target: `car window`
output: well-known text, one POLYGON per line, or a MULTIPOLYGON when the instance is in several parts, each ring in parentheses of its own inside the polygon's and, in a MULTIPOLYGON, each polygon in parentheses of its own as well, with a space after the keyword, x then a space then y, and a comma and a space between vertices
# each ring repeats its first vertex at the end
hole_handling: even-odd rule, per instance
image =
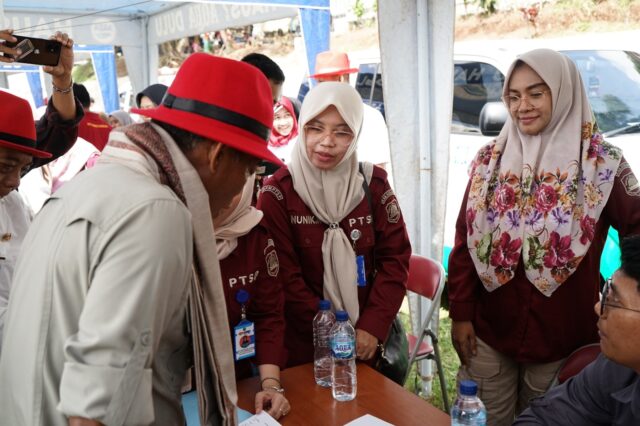
POLYGON ((633 52, 617 51, 562 51, 575 62, 581 74, 590 103, 600 130, 605 133, 614 131, 640 122, 640 55, 633 52))
POLYGON ((483 107, 487 102, 500 101, 505 76, 495 67, 487 63, 470 61, 466 62, 457 61, 454 65, 454 82, 452 128, 453 133, 479 132, 479 116, 483 107))
POLYGON ((361 64, 359 68, 355 87, 365 103, 379 110, 384 115, 384 102, 382 84, 382 75, 380 63, 369 63, 367 64, 361 64))

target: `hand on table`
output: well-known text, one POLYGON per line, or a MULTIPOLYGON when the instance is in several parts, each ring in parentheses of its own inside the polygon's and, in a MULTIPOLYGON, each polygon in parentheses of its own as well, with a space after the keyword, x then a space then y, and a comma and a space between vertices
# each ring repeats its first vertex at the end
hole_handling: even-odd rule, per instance
POLYGON ((288 414, 292 408, 284 395, 271 389, 266 390, 263 390, 257 393, 255 397, 255 406, 256 414, 260 413, 264 409, 276 420, 288 414))
POLYGON ((371 334, 361 329, 356 329, 356 355, 358 359, 365 361, 370 360, 375 354, 378 347, 378 339, 371 334))

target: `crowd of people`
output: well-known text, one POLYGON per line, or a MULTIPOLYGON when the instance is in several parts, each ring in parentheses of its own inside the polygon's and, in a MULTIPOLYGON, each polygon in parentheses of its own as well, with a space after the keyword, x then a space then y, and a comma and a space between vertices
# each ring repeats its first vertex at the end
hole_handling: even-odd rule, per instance
MULTIPOLYGON (((392 182, 386 125, 380 113, 366 105, 347 79, 353 71, 346 53, 331 51, 318 54, 313 86, 300 105, 281 94, 285 75, 273 60, 255 52, 238 61, 197 52, 186 58, 170 87, 154 84, 138 94, 133 112, 145 119, 136 123, 126 111, 113 111, 105 118, 92 111, 88 90, 72 82, 73 42, 65 33, 54 34, 63 45, 59 65, 43 69, 52 76, 53 92, 44 116, 35 123, 27 101, 0 90, 0 333, 0 424, 12 425, 184 424, 183 400, 194 398, 201 425, 234 425, 238 421, 236 380, 259 375, 254 407, 278 419, 295 410, 282 387, 280 370, 314 361, 312 322, 321 299, 330 300, 333 309, 346 311, 356 330, 356 358, 374 367, 406 292, 411 244, 392 182)), ((453 343, 461 361, 458 380, 473 378, 488 412, 488 424, 637 424, 640 420, 640 340, 636 331, 640 320, 640 188, 620 150, 607 143, 599 133, 579 73, 570 58, 541 48, 517 58, 505 79, 503 99, 510 115, 499 136, 479 151, 470 168, 470 179, 456 226, 456 243, 450 258, 448 280, 453 343), (601 340, 602 355, 574 379, 548 390, 557 371, 574 349, 601 340), (607 231, 612 225, 622 236, 622 267, 601 287, 598 267, 607 231)), ((10 29, 0 31, 0 62, 12 62, 17 52, 2 43, 14 40, 10 29)))

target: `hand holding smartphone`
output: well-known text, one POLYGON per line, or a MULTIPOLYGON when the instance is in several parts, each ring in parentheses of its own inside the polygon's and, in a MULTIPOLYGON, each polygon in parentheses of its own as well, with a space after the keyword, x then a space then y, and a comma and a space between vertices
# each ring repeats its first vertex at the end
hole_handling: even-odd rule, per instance
POLYGON ((16 55, 10 55, 4 52, 4 56, 12 57, 16 62, 28 63, 38 65, 57 66, 59 61, 62 47, 61 43, 55 40, 51 40, 13 35, 17 42, 5 41, 4 46, 14 49, 20 52, 16 55))

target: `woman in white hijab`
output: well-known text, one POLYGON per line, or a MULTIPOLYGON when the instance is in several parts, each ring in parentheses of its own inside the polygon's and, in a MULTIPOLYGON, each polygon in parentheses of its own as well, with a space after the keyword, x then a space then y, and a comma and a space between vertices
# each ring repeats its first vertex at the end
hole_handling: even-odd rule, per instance
POLYGON ((301 109, 299 127, 299 141, 294 148, 289 169, 283 168, 266 181, 258 202, 278 248, 285 299, 286 334, 285 345, 288 350, 288 367, 313 361, 312 321, 321 299, 329 299, 334 310, 346 310, 356 329, 356 356, 362 360, 374 360, 380 343, 384 342, 405 295, 408 264, 411 250, 404 222, 395 196, 388 183, 385 171, 366 162, 359 167, 356 151, 357 145, 368 141, 357 139, 362 127, 363 107, 359 94, 347 83, 325 82, 312 89, 306 97, 301 109))
POLYGON ((599 298, 599 262, 609 225, 614 226, 622 236, 640 232, 640 192, 637 181, 619 150, 605 142, 598 131, 577 66, 568 57, 547 48, 525 53, 515 61, 506 77, 503 98, 510 115, 499 136, 479 151, 471 167, 471 178, 457 223, 455 246, 449 259, 449 292, 453 343, 463 365, 457 377, 477 380, 488 414, 488 424, 511 425, 515 416, 528 405, 529 399, 545 392, 563 360, 577 347, 598 341, 597 320, 593 307, 599 298))

